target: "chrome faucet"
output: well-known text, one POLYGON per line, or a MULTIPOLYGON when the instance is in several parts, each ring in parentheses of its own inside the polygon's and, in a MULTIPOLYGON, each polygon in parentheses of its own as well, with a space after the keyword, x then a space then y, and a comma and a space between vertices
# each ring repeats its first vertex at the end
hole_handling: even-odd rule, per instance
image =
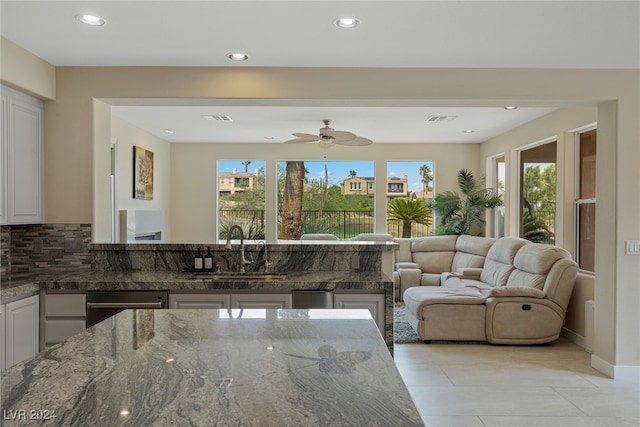
POLYGON ((242 229, 239 225, 234 225, 229 228, 225 249, 232 249, 231 242, 231 237, 234 230, 238 230, 240 235, 240 251, 239 272, 241 273, 245 273, 245 267, 251 263, 245 258, 244 245, 244 235, 242 229))
MULTIPOLYGON (((258 269, 262 263, 263 264, 265 268, 264 272, 268 274, 271 264, 272 263, 268 261, 267 252, 267 246, 265 241, 259 241, 256 245, 256 250, 258 250, 259 252, 261 245, 263 248, 263 252, 262 256, 263 257, 258 260, 258 269)), ((259 258, 260 256, 260 252, 258 256, 259 258)))

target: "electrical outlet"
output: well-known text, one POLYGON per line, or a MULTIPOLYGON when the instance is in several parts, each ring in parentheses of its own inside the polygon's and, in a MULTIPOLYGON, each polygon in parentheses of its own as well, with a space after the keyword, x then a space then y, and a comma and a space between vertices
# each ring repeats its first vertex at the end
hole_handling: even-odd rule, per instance
POLYGON ((33 253, 36 254, 42 254, 43 252, 43 238, 39 237, 38 238, 34 238, 33 247, 33 253))
POLYGON ((131 257, 131 266, 133 270, 139 270, 141 267, 141 260, 140 256, 137 256, 135 255, 131 257))
POLYGON ((640 255, 640 240, 627 240, 626 243, 626 255, 640 255))
POLYGON ((352 269, 357 270, 361 269, 360 268, 360 259, 358 254, 353 254, 355 255, 352 255, 351 263, 352 265, 352 269))

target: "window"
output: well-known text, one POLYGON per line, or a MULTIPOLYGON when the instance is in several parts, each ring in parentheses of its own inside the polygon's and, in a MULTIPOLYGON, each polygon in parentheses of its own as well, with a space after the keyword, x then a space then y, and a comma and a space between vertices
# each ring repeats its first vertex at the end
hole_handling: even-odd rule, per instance
POLYGON ((578 141, 577 147, 578 151, 577 156, 578 160, 577 177, 577 182, 578 186, 577 191, 578 197, 576 201, 577 222, 577 256, 579 267, 583 270, 594 272, 595 236, 596 194, 596 154, 597 130, 593 129, 577 135, 578 141))
MULTIPOLYGON (((504 196, 506 192, 506 169, 505 156, 504 155, 494 158, 494 181, 491 186, 497 190, 504 202, 504 196)), ((494 237, 499 238, 505 236, 505 205, 494 209, 494 237)))
POLYGON ((521 209, 520 236, 533 242, 554 244, 555 240, 556 175, 556 140, 538 145, 531 148, 520 151, 520 181, 521 209))
MULTIPOLYGON (((374 163, 367 161, 303 161, 279 161, 278 166, 278 238, 286 240, 298 240, 302 234, 324 233, 333 234, 344 240, 362 233, 370 233, 374 231, 373 213, 374 209, 374 192, 363 191, 363 182, 374 183, 374 163), (298 205, 300 195, 302 204, 298 205)), ((364 187, 373 189, 373 185, 364 187)))
MULTIPOLYGON (((422 199, 428 203, 433 197, 434 182, 433 175, 434 166, 432 161, 413 162, 405 161, 395 161, 386 163, 387 176, 386 179, 386 195, 388 203, 399 198, 422 199)), ((415 221, 409 221, 409 225, 405 227, 405 223, 395 221, 387 220, 387 233, 397 237, 405 236, 410 233, 410 237, 420 237, 432 235, 432 227, 431 223, 422 223, 415 221)))
MULTIPOLYGON (((261 240, 265 238, 265 161, 228 161, 218 161, 218 177, 220 184, 218 190, 219 212, 219 226, 218 235, 220 240, 226 240, 228 232, 231 226, 237 224, 242 228, 245 239, 250 240, 261 240)), ((236 239, 240 236, 234 235, 232 238, 236 239)))

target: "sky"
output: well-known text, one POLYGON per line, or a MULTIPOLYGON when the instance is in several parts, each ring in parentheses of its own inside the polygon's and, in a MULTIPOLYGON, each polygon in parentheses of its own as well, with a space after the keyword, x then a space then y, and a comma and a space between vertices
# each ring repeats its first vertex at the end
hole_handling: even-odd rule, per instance
MULTIPOLYGON (((374 177, 374 161, 305 161, 305 167, 309 170, 308 178, 313 179, 324 178, 324 168, 327 164, 330 184, 334 184, 338 185, 345 179, 349 177, 349 171, 354 170, 357 176, 366 177, 374 177)), ((433 162, 429 161, 417 162, 403 162, 387 162, 387 176, 402 176, 405 174, 409 174, 409 187, 410 191, 423 191, 423 186, 419 170, 421 165, 426 164, 430 166, 433 173, 433 162)), ((244 167, 240 161, 220 161, 218 166, 219 172, 232 172, 234 168, 238 171, 244 171, 244 167)), ((252 161, 248 168, 248 172, 253 173, 255 170, 265 166, 265 161, 252 161)))

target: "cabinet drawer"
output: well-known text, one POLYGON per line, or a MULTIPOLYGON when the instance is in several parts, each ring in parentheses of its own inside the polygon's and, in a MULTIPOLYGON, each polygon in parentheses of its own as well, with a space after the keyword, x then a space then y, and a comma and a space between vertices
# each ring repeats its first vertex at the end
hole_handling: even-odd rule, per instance
POLYGON ((85 317, 85 310, 86 298, 85 294, 45 294, 45 317, 85 317))
POLYGON ((169 309, 225 309, 230 307, 230 296, 222 294, 170 294, 169 299, 169 309))
POLYGON ((81 319, 74 319, 70 320, 45 320, 45 344, 59 343, 76 334, 85 330, 85 320, 81 319))

